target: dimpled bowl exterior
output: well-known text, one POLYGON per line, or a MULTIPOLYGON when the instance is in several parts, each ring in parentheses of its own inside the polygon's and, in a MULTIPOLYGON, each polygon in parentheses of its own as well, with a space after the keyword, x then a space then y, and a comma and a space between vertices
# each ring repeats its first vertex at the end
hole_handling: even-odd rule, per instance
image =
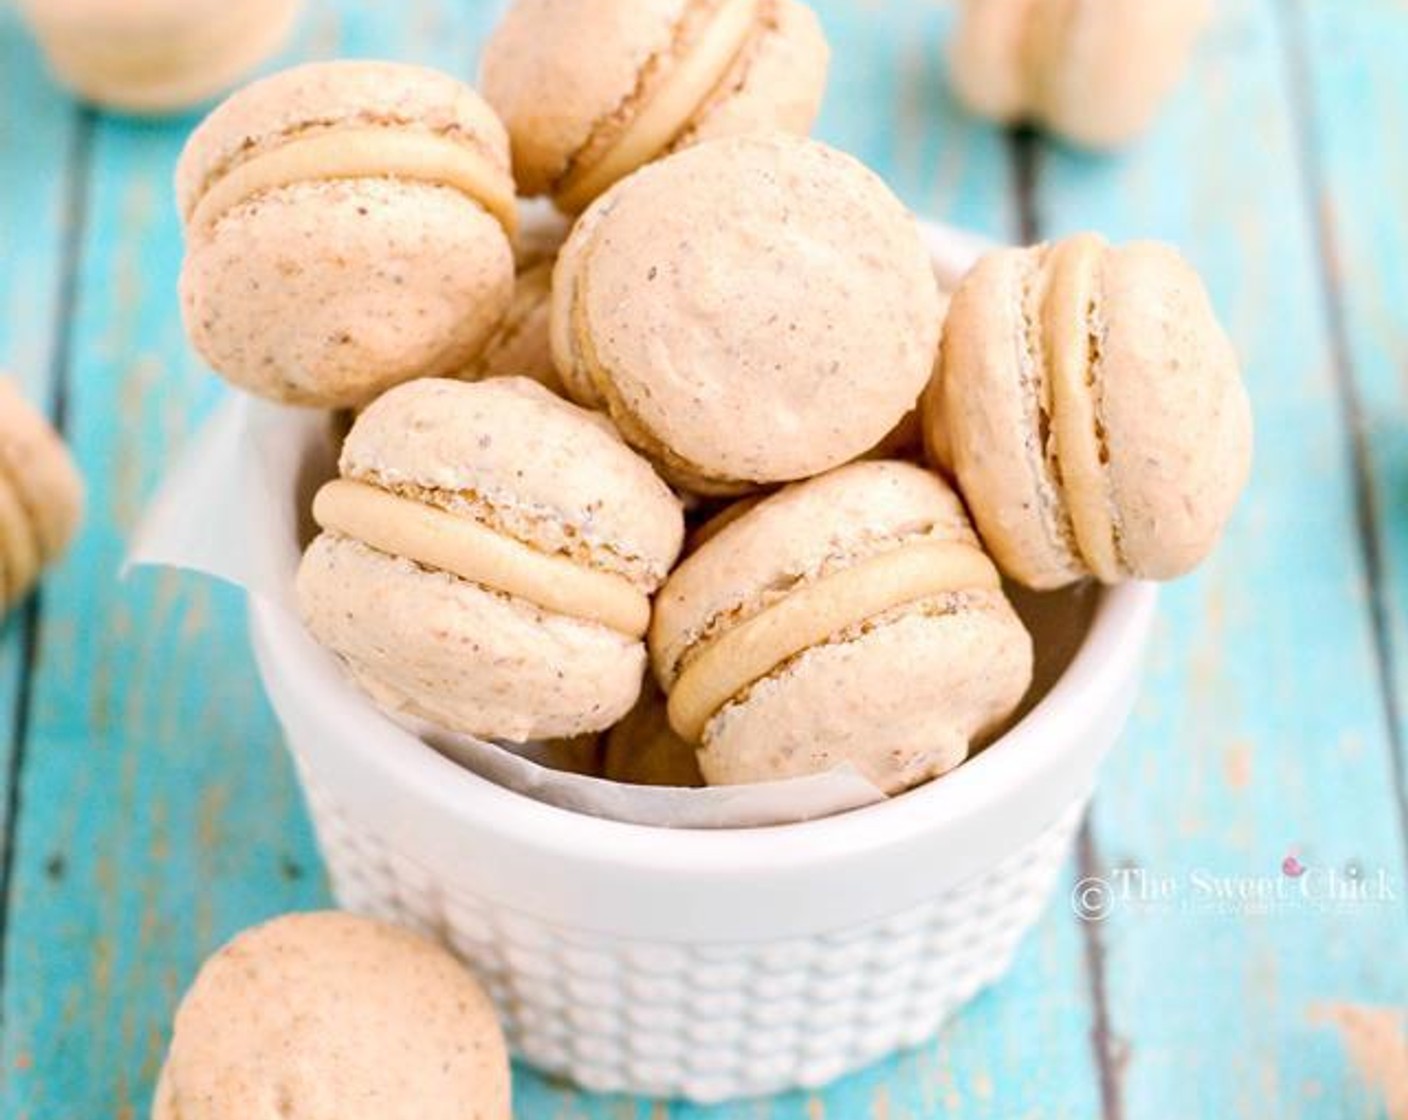
MULTIPOLYGON (((713 1102, 818 1085, 930 1037, 955 1010, 1006 972, 1017 946, 1049 900, 1103 758, 1122 728, 1135 695, 1157 594, 1152 584, 1132 583, 1102 591, 1082 648, 1045 699, 999 742, 944 778, 881 804, 815 822, 764 829, 705 831, 649 829, 569 812, 523 797, 462 770, 379 716, 287 611, 251 599, 252 635, 261 673, 298 767, 337 898, 347 909, 400 922, 446 942, 478 972, 498 1006, 510 1046, 524 1061, 590 1089, 713 1102)), ((939 262, 954 245, 935 244, 939 262)))

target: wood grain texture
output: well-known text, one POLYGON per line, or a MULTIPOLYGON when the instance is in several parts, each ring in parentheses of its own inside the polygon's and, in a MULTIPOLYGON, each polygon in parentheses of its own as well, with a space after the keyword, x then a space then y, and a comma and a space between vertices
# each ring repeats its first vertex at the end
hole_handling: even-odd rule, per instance
MULTIPOLYGON (((978 1000, 932 1044, 817 1093, 714 1109, 592 1097, 519 1070, 516 1114, 525 1120, 884 1120, 930 1117, 1374 1116, 1374 1104, 1308 1010, 1316 1000, 1406 1003, 1401 796, 1379 659, 1383 649, 1408 650, 1408 450, 1404 445, 1404 198, 1408 171, 1375 137, 1401 135, 1408 99, 1400 78, 1408 21, 1396 0, 1361 0, 1348 20, 1305 1, 1312 122, 1297 120, 1288 33, 1274 0, 1223 0, 1220 23, 1157 132, 1120 159, 1090 160, 1044 144, 1035 149, 1034 215, 1048 232, 1095 226, 1116 237, 1155 235, 1178 241, 1205 273, 1246 359, 1262 436, 1254 490, 1215 563, 1169 595, 1145 698, 1105 777, 1086 863, 1097 872, 1132 863, 1189 887, 1194 871, 1274 878, 1288 851, 1313 868, 1387 869, 1400 889, 1398 905, 1191 908, 1123 903, 1098 931, 1079 927, 1064 897, 1056 897, 1005 983, 978 1000), (1345 401, 1358 400, 1384 626, 1376 635, 1345 401), (1098 1069, 1090 1034, 1104 1009, 1116 1035, 1098 1069), (1109 995, 1108 1009, 1095 1006, 1092 961, 1109 995), (1316 182, 1330 244, 1317 244, 1316 182), (1357 395, 1346 398, 1335 367, 1338 355, 1357 395), (1338 266, 1331 289, 1318 271, 1324 255, 1338 266)), ((297 789, 248 657, 239 597, 193 578, 144 574, 115 583, 127 533, 167 460, 221 390, 185 348, 173 295, 180 251, 168 177, 191 119, 152 126, 98 117, 86 149, 79 114, 43 80, 8 8, 0 6, 0 366, 15 365, 41 398, 65 377, 71 430, 95 492, 81 545, 47 583, 30 688, 1 1000, 0 1115, 19 1118, 143 1117, 173 1004, 201 958, 235 930, 281 910, 322 905, 327 899, 297 789), (65 183, 85 172, 72 316, 61 321, 65 183)), ((829 0, 818 5, 837 53, 820 134, 873 164, 918 211, 997 237, 1014 238, 1022 225, 1008 137, 962 116, 947 92, 940 46, 952 11, 906 0, 829 0)), ((331 0, 316 7, 289 57, 380 56, 420 61, 470 77, 495 4, 331 0)), ((23 630, 12 622, 0 634, 0 722, 15 724, 23 630)), ((1391 686, 1408 695, 1402 653, 1391 686)))
MULTIPOLYGON (((1293 82, 1279 6, 1270 0, 1225 0, 1193 74, 1153 135, 1119 160, 1094 160, 1051 147, 1041 154, 1036 190, 1039 225, 1050 234, 1093 226, 1120 240, 1149 234, 1176 242, 1202 271, 1244 361, 1258 419, 1257 465, 1250 491, 1216 558, 1196 576, 1169 589, 1148 682, 1133 725, 1106 771, 1093 818, 1097 870, 1133 866, 1174 882, 1180 897, 1167 904, 1118 903, 1103 933, 1122 1116, 1366 1116, 1375 1108, 1346 1070, 1337 1046, 1309 1016, 1323 999, 1400 1004, 1408 997, 1402 851, 1391 744, 1369 606, 1370 590, 1356 512, 1354 475, 1297 130, 1293 82), (1277 887, 1288 853, 1312 870, 1281 903, 1200 898, 1199 875, 1277 887), (1359 870, 1367 881, 1384 872, 1396 899, 1321 906, 1298 896, 1300 887, 1359 870)), ((1336 6, 1335 26, 1357 23, 1363 12, 1336 6)))

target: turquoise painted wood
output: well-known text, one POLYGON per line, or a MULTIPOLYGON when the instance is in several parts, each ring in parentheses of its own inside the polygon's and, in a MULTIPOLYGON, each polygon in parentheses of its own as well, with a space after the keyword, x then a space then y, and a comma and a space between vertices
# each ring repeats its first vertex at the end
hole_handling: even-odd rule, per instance
MULTIPOLYGON (((978 1000, 932 1044, 820 1092, 714 1110, 589 1096, 519 1070, 516 1113, 527 1120, 801 1120, 921 1117, 1375 1116, 1378 1108, 1309 1013, 1318 1000, 1408 1004, 1401 766, 1387 696, 1408 696, 1408 458, 1401 316, 1408 288, 1399 200, 1408 194, 1408 165, 1382 138, 1402 135, 1408 100, 1401 73, 1408 15, 1395 0, 1333 6, 1228 0, 1187 84, 1155 134, 1118 160, 1095 160, 1039 143, 1031 197, 1020 196, 1011 139, 962 115, 946 92, 940 48, 952 11, 902 0, 832 0, 818 4, 838 51, 820 134, 876 166, 915 209, 997 237, 1016 238, 1025 211, 1048 233, 1090 226, 1120 238, 1149 234, 1177 240, 1205 273, 1246 359, 1262 436, 1254 492, 1213 566, 1169 594, 1146 696, 1106 777, 1077 877, 1133 866, 1174 883, 1184 897, 1164 906, 1123 898, 1105 923, 1084 926, 1057 897, 1005 983, 978 1000), (1398 888, 1397 904, 1289 905, 1273 913, 1185 906, 1197 873, 1274 879, 1290 851, 1314 869, 1384 869, 1398 888), (1364 410, 1363 469, 1358 473, 1343 384, 1364 410)), ((233 931, 278 911, 328 900, 296 787, 250 665, 237 596, 194 579, 146 574, 115 582, 126 536, 166 461, 221 391, 183 344, 174 301, 180 237, 168 192, 171 167, 191 119, 150 126, 80 114, 44 80, 9 8, 0 5, 0 357, 40 400, 65 387, 70 433, 95 490, 85 537, 44 588, 32 672, 23 673, 24 617, 0 630, 0 751, 19 811, 4 833, 13 845, 0 993, 0 1115, 19 1118, 143 1117, 173 1004, 201 958, 233 931), (65 236, 72 231, 76 269, 70 299, 62 282, 65 236), (24 742, 14 734, 23 695, 29 700, 24 742)), ((315 7, 290 57, 350 55, 411 58, 469 76, 495 5, 431 0, 395 5, 330 0, 315 7)))

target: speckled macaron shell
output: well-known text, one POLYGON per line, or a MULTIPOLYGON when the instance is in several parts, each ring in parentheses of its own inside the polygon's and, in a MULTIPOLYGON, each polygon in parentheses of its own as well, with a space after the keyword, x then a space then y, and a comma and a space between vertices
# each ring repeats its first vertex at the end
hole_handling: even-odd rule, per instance
POLYGON ((1006 122, 1034 121, 1085 147, 1104 148, 1127 143, 1144 130, 1184 70, 1194 41, 1208 19, 1211 5, 1204 0, 1142 0, 1138 3, 1090 4, 1067 0, 965 0, 951 48, 953 82, 961 99, 979 114, 1006 122))
POLYGON ((705 785, 694 746, 675 733, 669 723, 665 698, 653 681, 647 681, 639 700, 630 713, 607 733, 601 771, 606 779, 626 784, 665 787, 697 787, 705 785))
POLYGON ((10 608, 32 588, 44 567, 58 558, 69 545, 81 522, 84 502, 84 482, 65 444, 46 418, 23 398, 12 381, 0 375, 0 612, 10 608))
POLYGON ((796 0, 516 0, 486 45, 480 84, 512 134, 515 174, 525 195, 551 194, 563 209, 576 212, 625 174, 681 145, 705 137, 781 128, 805 132, 812 126, 824 86, 829 53, 815 17, 796 0))
POLYGON ((938 288, 915 221, 879 179, 852 158, 814 141, 777 134, 706 142, 642 169, 606 193, 578 222, 560 256, 554 279, 552 342, 557 367, 569 392, 582 404, 606 409, 626 437, 678 485, 701 494, 738 494, 761 484, 807 477, 855 458, 879 442, 913 405, 930 376, 941 320, 938 288))
POLYGON ((475 361, 456 376, 466 380, 480 380, 491 377, 520 376, 532 379, 555 393, 565 396, 566 391, 554 363, 550 340, 551 291, 555 260, 550 258, 521 269, 517 274, 512 301, 498 327, 475 361))
POLYGON ((511 236, 516 225, 506 132, 485 104, 466 86, 431 69, 380 62, 336 62, 304 65, 251 85, 220 106, 192 135, 177 167, 177 197, 186 226, 187 253, 181 279, 182 310, 191 340, 214 369, 236 384, 277 401, 325 407, 353 407, 411 377, 448 375, 472 361, 497 327, 512 297, 514 269, 511 236))
POLYGON ((26 0, 21 5, 57 77, 82 97, 110 109, 137 114, 159 114, 190 108, 224 91, 278 48, 287 36, 301 7, 300 0, 246 0, 237 4, 209 0, 26 0))
POLYGON ((645 662, 642 637, 649 614, 649 596, 661 583, 682 546, 683 520, 678 502, 643 460, 630 451, 602 418, 575 407, 527 379, 503 378, 474 383, 426 379, 399 386, 374 402, 359 418, 343 445, 340 479, 321 490, 313 510, 325 531, 307 551, 297 579, 301 608, 312 634, 341 657, 353 677, 385 709, 410 713, 463 733, 517 741, 564 737, 604 729, 627 712, 637 697, 645 662), (330 502, 371 500, 369 517, 330 502))
POLYGON ((958 498, 937 476, 912 464, 864 461, 785 488, 719 530, 677 568, 657 598, 650 639, 653 669, 670 699, 670 722, 683 737, 694 740, 693 699, 681 704, 685 692, 712 693, 720 681, 692 682, 690 678, 713 673, 723 651, 734 665, 748 661, 779 632, 766 621, 805 604, 804 629, 822 614, 836 623, 827 634, 806 638, 790 632, 777 647, 762 650, 769 669, 741 685, 705 719, 698 739, 701 768, 709 784, 737 784, 817 773, 850 761, 887 793, 895 793, 945 772, 965 758, 973 742, 994 730, 1019 702, 1031 678, 1031 639, 1001 592, 996 572, 984 555, 958 498))
POLYGON ((1146 242, 1113 249, 1091 234, 1053 245, 991 253, 974 268, 956 294, 944 333, 937 393, 925 394, 930 426, 946 431, 947 455, 987 546, 1007 575, 1037 589, 1054 588, 1091 575, 1110 584, 1129 578, 1170 579, 1191 570, 1212 550, 1247 481, 1253 439, 1250 407, 1232 348, 1194 271, 1169 247, 1146 242))
POLYGON ((275 1115, 306 1120, 343 1120, 373 1115, 382 1120, 509 1120, 511 1085, 507 1051, 493 1006, 477 980, 444 949, 408 931, 378 921, 335 912, 289 914, 240 934, 206 961, 180 1005, 153 1107, 152 1120, 236 1120, 275 1115))

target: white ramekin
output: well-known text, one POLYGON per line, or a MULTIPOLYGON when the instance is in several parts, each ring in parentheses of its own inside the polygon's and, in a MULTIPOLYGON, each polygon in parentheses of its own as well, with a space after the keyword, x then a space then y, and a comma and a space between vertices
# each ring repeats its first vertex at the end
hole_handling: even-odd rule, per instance
MULTIPOLYGON (((1099 592, 1089 627, 1067 669, 1036 707, 1000 740, 950 775, 888 802, 818 821, 770 828, 705 831, 669 830, 597 819, 531 800, 461 769, 380 715, 286 609, 251 595, 251 631, 260 672, 297 764, 337 899, 345 908, 397 920, 445 941, 477 969, 497 1002, 512 1047, 525 1061, 591 1089, 710 1102, 817 1085, 930 1036, 950 1013, 1002 974, 1047 899, 1083 813, 1099 763, 1122 729, 1137 690, 1157 597, 1154 586, 1136 583, 1099 592)), ((935 227, 928 231, 940 275, 952 280, 973 256, 973 245, 935 227)))

